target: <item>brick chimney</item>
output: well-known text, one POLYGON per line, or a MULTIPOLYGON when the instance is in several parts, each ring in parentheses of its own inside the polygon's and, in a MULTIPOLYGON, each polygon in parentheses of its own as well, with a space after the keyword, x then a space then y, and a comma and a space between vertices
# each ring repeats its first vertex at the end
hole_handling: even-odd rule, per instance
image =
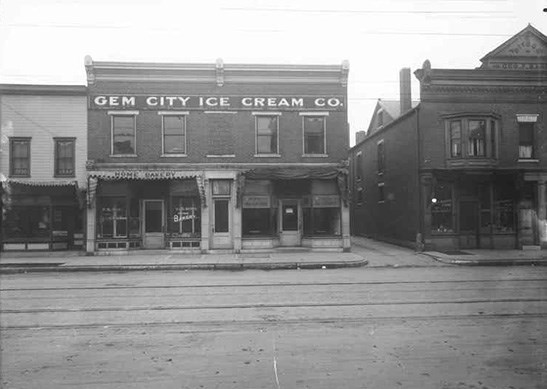
POLYGON ((356 144, 360 143, 366 136, 366 131, 357 131, 355 134, 355 136, 356 144))
POLYGON ((403 114, 412 108, 411 97, 411 87, 410 68, 402 68, 400 71, 400 114, 403 114))

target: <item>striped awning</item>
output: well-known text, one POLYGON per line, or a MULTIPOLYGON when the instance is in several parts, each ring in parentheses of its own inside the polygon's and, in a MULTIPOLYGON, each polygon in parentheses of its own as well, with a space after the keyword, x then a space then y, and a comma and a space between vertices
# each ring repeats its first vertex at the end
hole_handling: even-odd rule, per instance
POLYGON ((78 182, 74 180, 44 180, 46 181, 38 180, 28 180, 12 179, 8 179, 3 183, 8 185, 13 184, 29 186, 38 187, 56 187, 73 186, 78 187, 78 182))

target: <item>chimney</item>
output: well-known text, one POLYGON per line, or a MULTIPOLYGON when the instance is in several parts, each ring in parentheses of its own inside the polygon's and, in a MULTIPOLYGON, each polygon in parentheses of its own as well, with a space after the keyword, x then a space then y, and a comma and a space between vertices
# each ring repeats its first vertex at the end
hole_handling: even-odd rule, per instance
POLYGON ((410 68, 402 68, 400 71, 400 116, 412 108, 411 97, 411 87, 410 68))
POLYGON ((357 144, 364 140, 366 136, 366 131, 357 131, 355 135, 356 144, 357 144))

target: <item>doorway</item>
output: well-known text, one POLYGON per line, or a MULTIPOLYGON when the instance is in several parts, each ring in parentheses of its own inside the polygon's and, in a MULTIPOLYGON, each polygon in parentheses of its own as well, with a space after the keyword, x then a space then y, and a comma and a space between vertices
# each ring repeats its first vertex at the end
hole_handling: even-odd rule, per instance
POLYGON ((475 200, 461 200, 459 206, 459 226, 460 248, 463 249, 472 249, 480 247, 479 234, 479 203, 475 200))
POLYGON ((280 213, 281 211, 280 220, 280 246, 301 246, 301 235, 302 237, 301 228, 302 224, 301 219, 301 212, 299 200, 291 199, 280 200, 280 213))
POLYGON ((227 249, 232 248, 231 213, 231 198, 213 198, 213 208, 211 224, 211 248, 216 249, 227 249))
POLYGON ((165 244, 164 239, 164 200, 143 200, 143 247, 149 249, 157 249, 164 248, 165 244))

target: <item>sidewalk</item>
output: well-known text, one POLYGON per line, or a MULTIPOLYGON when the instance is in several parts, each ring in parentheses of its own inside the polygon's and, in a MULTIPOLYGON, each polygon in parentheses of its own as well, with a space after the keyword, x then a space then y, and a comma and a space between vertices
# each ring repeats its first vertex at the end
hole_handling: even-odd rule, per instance
POLYGON ((118 271, 141 270, 232 270, 255 269, 271 270, 278 269, 312 269, 354 267, 364 266, 368 263, 362 256, 352 253, 307 251, 233 254, 187 254, 164 250, 155 250, 148 253, 141 251, 128 254, 101 256, 86 256, 80 252, 45 252, 41 253, 33 252, 3 252, 0 261, 0 273, 51 272, 86 271, 118 271))

